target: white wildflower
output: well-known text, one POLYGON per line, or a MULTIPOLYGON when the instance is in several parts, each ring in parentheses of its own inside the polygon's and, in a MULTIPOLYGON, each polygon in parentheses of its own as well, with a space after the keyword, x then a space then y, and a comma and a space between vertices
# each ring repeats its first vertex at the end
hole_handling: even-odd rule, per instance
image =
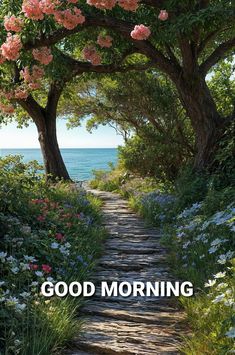
POLYGON ((19 270, 19 268, 18 267, 15 267, 11 268, 12 273, 14 274, 18 274, 19 270))
POLYGON ((209 251, 208 249, 209 254, 213 254, 214 253, 218 250, 218 246, 211 246, 213 247, 209 248, 209 251))
POLYGON ((223 241, 220 239, 218 238, 216 239, 211 242, 211 246, 215 246, 220 245, 223 241))
POLYGON ((216 280, 208 280, 207 284, 206 282, 204 286, 207 287, 211 287, 215 285, 216 284, 216 280))
POLYGON ((58 249, 59 248, 59 244, 57 242, 53 242, 52 244, 51 242, 51 248, 54 249, 58 249))
POLYGON ((12 305, 16 306, 19 302, 19 300, 15 297, 10 296, 8 300, 7 298, 7 305, 13 306, 12 305))
POLYGON ((7 257, 7 253, 3 252, 0 252, 0 261, 4 263, 5 261, 6 255, 7 257))
POLYGON ((36 270, 35 275, 39 277, 43 277, 43 272, 39 271, 37 271, 36 270))
POLYGON ((182 247, 184 248, 182 249, 187 249, 188 247, 191 243, 189 240, 188 242, 184 243, 182 247))
POLYGON ((226 272, 220 272, 214 275, 215 279, 224 278, 226 276, 226 272))
POLYGON ((227 259, 225 254, 221 254, 223 255, 220 255, 218 261, 217 259, 217 263, 221 264, 222 265, 226 263, 227 261, 227 259))
POLYGON ((34 287, 38 286, 38 282, 37 281, 33 281, 30 286, 30 287, 34 287))
POLYGON ((28 262, 33 263, 37 261, 37 259, 36 258, 32 256, 24 255, 24 259, 28 262))
POLYGON ((8 256, 6 260, 10 263, 16 262, 18 260, 12 256, 9 256, 9 258, 8 256))
POLYGON ((30 268, 29 264, 21 263, 20 262, 20 266, 22 270, 23 271, 30 270, 30 268))
POLYGON ((215 304, 220 302, 225 298, 225 294, 221 294, 217 296, 216 297, 216 298, 211 302, 215 304))
POLYGON ((26 304, 17 304, 16 306, 16 310, 21 312, 25 310, 26 308, 26 304))

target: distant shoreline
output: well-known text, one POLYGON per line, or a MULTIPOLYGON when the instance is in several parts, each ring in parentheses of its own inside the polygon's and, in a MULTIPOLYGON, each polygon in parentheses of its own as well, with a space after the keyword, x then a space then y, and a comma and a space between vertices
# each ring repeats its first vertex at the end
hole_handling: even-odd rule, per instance
MULTIPOLYGON (((63 148, 63 147, 59 149, 63 150, 61 149, 65 150, 80 149, 90 149, 94 150, 99 149, 118 149, 118 147, 94 147, 96 148, 92 147, 86 147, 78 148, 80 147, 70 148, 63 148)), ((16 148, 12 148, 8 147, 10 148, 0 148, 0 150, 40 150, 40 148, 22 148, 18 147, 16 148)))

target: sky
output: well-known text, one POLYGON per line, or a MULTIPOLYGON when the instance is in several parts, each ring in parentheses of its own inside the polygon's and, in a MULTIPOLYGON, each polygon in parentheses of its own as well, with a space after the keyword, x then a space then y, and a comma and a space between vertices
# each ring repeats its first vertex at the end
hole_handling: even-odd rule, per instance
MULTIPOLYGON (((58 126, 57 131, 59 144, 60 148, 115 148, 119 145, 123 145, 123 140, 121 136, 116 134, 115 130, 113 128, 106 126, 101 126, 91 134, 87 132, 85 126, 85 121, 81 127, 71 129, 67 129, 65 120, 58 120, 57 123, 58 126)), ((39 145, 37 135, 37 131, 35 126, 32 122, 29 127, 21 129, 17 129, 17 126, 14 122, 5 126, 0 127, 0 149, 5 148, 39 148, 39 145)))

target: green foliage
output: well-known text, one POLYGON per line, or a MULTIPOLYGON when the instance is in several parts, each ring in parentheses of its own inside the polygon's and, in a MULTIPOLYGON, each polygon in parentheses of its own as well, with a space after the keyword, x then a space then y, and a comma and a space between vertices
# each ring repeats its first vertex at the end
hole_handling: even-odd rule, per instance
POLYGON ((46 300, 40 293, 40 285, 46 280, 50 280, 54 283, 62 280, 68 283, 75 280, 81 282, 86 280, 95 263, 96 258, 102 250, 102 241, 104 237, 104 230, 100 226, 99 201, 73 185, 59 182, 53 185, 45 182, 44 178, 38 174, 38 165, 34 162, 25 165, 19 157, 8 157, 0 160, 1 175, 0 180, 0 268, 1 278, 0 289, 1 315, 0 352, 5 354, 44 355, 52 354, 67 342, 81 326, 81 319, 76 320, 78 307, 82 304, 81 298, 61 298, 53 297, 46 300))
POLYGON ((191 157, 190 153, 179 144, 173 140, 169 143, 162 134, 147 127, 145 127, 144 132, 141 132, 141 136, 135 136, 127 140, 125 146, 119 148, 119 158, 126 170, 142 177, 152 177, 158 180, 167 182, 168 181, 174 181, 178 175, 180 170, 191 157))

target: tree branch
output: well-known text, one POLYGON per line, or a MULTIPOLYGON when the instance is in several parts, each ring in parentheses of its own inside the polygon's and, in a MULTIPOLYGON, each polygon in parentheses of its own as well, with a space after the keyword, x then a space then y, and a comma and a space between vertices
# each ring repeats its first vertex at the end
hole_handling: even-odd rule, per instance
POLYGON ((199 56, 205 48, 207 44, 217 36, 217 34, 224 32, 230 29, 232 29, 232 27, 230 26, 228 27, 227 27, 223 29, 218 29, 210 33, 204 38, 199 45, 197 52, 199 56))
POLYGON ((54 31, 51 35, 47 36, 43 36, 34 40, 33 42, 31 41, 24 44, 24 48, 27 50, 44 46, 50 46, 57 43, 61 40, 69 36, 82 31, 87 28, 96 26, 97 27, 111 28, 111 29, 116 31, 120 34, 131 43, 132 43, 136 51, 144 55, 153 61, 154 65, 160 70, 169 75, 173 80, 177 79, 181 71, 181 67, 175 63, 172 63, 161 51, 157 49, 148 41, 141 41, 135 40, 131 38, 130 34, 133 29, 135 24, 129 23, 125 21, 105 16, 90 16, 88 15, 84 24, 77 26, 74 30, 61 29, 54 31))
POLYGON ((30 95, 26 100, 22 100, 18 99, 17 102, 29 115, 34 121, 36 123, 37 127, 40 127, 42 121, 44 121, 45 117, 44 115, 45 111, 43 107, 41 107, 37 101, 30 95))
POLYGON ((66 81, 60 82, 55 81, 51 83, 50 88, 48 93, 47 102, 45 110, 48 116, 53 118, 56 119, 56 115, 57 111, 58 103, 64 87, 66 83, 66 81))
MULTIPOLYGON (((146 70, 153 66, 153 62, 150 61, 146 63, 142 64, 140 64, 122 65, 123 61, 125 60, 127 56, 131 54, 131 50, 124 53, 119 62, 110 64, 99 65, 95 66, 88 62, 79 61, 61 52, 60 51, 60 55, 63 57, 67 64, 71 69, 71 77, 77 76, 77 75, 85 73, 106 73, 123 72, 127 72, 133 70, 146 70)), ((66 80, 69 81, 69 78, 66 80)))
POLYGON ((235 36, 234 38, 227 41, 219 45, 209 57, 201 64, 200 69, 201 72, 205 77, 206 75, 210 69, 222 59, 226 56, 227 52, 228 52, 234 48, 235 48, 235 36))

